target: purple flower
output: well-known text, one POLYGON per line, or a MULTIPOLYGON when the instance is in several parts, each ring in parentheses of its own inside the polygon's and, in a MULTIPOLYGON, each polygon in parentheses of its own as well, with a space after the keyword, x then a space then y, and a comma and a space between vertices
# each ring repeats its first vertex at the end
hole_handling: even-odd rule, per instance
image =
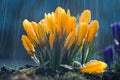
POLYGON ((113 23, 112 25, 111 23, 112 29, 112 31, 114 40, 117 40, 120 44, 120 23, 113 23))
POLYGON ((114 44, 115 54, 116 52, 119 57, 120 55, 120 23, 114 23, 110 26, 112 26, 112 29, 114 41, 114 44))
POLYGON ((110 47, 108 47, 104 49, 104 59, 105 61, 108 65, 109 66, 112 64, 113 60, 113 49, 110 47))

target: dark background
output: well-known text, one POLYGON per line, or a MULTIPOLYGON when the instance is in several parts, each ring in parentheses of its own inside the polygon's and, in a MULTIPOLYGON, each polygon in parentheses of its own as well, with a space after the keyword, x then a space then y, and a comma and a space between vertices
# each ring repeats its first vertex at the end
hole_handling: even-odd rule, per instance
POLYGON ((77 17, 77 19, 78 19, 81 12, 85 9, 90 9, 92 14, 92 20, 95 19, 96 19, 99 21, 100 27, 94 42, 96 47, 95 48, 94 53, 97 53, 93 56, 99 55, 98 54, 102 56, 104 48, 108 46, 112 46, 113 41, 112 37, 111 26, 110 28, 111 23, 120 21, 120 0, 0 0, 0 66, 5 65, 13 66, 16 65, 16 66, 23 65, 28 63, 32 64, 34 63, 26 53, 26 52, 23 47, 21 41, 21 35, 26 33, 24 32, 22 25, 22 21, 25 19, 29 19, 27 20, 39 22, 44 16, 44 13, 46 13, 54 11, 56 8, 56 7, 60 6, 65 9, 65 10, 70 9, 71 13, 71 15, 77 17))

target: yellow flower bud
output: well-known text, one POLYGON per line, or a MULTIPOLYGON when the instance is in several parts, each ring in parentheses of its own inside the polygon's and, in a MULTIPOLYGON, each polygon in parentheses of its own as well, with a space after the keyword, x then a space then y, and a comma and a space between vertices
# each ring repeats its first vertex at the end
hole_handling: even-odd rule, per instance
POLYGON ((30 39, 34 44, 35 47, 36 42, 38 45, 39 42, 37 38, 36 34, 34 30, 35 28, 33 25, 32 27, 33 23, 31 23, 27 20, 25 19, 23 22, 23 26, 25 30, 26 31, 28 36, 30 39), (32 25, 31 26, 31 24, 32 24, 32 25), (34 28, 33 29, 33 27, 34 27, 34 28))
POLYGON ((98 30, 99 26, 99 24, 97 20, 95 20, 91 22, 88 30, 86 39, 88 43, 91 43, 92 42, 94 37, 98 30))
POLYGON ((76 46, 79 46, 85 37, 87 33, 88 28, 88 24, 84 22, 85 23, 80 23, 79 27, 78 28, 77 38, 76 42, 76 46))
POLYGON ((107 64, 101 61, 93 60, 89 62, 88 63, 83 65, 84 66, 80 68, 80 71, 83 72, 93 74, 91 73, 95 74, 93 73, 99 73, 99 74, 104 72, 104 71, 107 66, 107 64))
POLYGON ((49 30, 49 32, 55 33, 56 31, 56 20, 54 12, 53 11, 51 15, 49 12, 47 16, 47 14, 45 14, 45 19, 47 26, 47 27, 49 30))
POLYGON ((32 21, 31 23, 31 27, 32 26, 34 31, 36 34, 36 36, 38 31, 37 24, 37 23, 32 21))
POLYGON ((89 23, 91 17, 91 13, 90 10, 84 10, 81 14, 80 18, 79 19, 80 22, 84 22, 89 23))
POLYGON ((33 45, 29 39, 26 35, 22 35, 22 41, 23 45, 26 50, 28 54, 28 55, 33 56, 34 54, 34 50, 35 52, 34 47, 33 45))
POLYGON ((29 29, 33 30, 32 26, 28 20, 26 18, 23 22, 23 26, 26 32, 28 32, 29 29))
POLYGON ((59 7, 55 10, 56 24, 56 29, 58 33, 59 37, 59 39, 61 39, 65 32, 67 23, 67 18, 68 18, 66 13, 65 10, 60 7, 59 7))
POLYGON ((60 7, 58 7, 55 11, 55 16, 57 17, 56 21, 57 19, 57 23, 60 28, 62 24, 62 16, 65 12, 65 10, 60 7))

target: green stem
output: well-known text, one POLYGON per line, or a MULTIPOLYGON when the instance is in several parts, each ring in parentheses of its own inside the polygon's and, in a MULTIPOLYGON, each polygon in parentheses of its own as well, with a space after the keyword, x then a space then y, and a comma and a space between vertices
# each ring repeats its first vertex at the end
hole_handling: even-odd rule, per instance
POLYGON ((81 64, 85 63, 84 62, 84 58, 85 48, 85 43, 83 46, 82 53, 82 57, 81 64))
POLYGON ((88 60, 89 51, 89 47, 87 47, 87 50, 84 57, 84 61, 86 64, 87 58, 88 60))
POLYGON ((32 55, 31 57, 37 65, 40 65, 40 63, 38 59, 36 58, 35 53, 33 57, 32 55))
POLYGON ((50 64, 50 68, 54 70, 55 68, 55 52, 54 47, 51 51, 51 55, 50 64))

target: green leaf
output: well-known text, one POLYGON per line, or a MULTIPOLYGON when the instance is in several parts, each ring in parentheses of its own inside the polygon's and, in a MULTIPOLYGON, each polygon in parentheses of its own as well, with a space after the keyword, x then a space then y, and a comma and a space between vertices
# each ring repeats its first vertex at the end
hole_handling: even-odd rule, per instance
POLYGON ((94 48, 94 44, 91 44, 89 47, 89 51, 85 61, 85 63, 89 61, 93 52, 94 48))
POLYGON ((85 53, 84 55, 85 51, 85 43, 83 46, 82 53, 82 57, 81 64, 85 63, 84 62, 84 61, 85 55, 84 57, 85 53))
POLYGON ((50 68, 54 70, 55 70, 55 49, 54 47, 51 51, 51 55, 50 62, 50 68))

